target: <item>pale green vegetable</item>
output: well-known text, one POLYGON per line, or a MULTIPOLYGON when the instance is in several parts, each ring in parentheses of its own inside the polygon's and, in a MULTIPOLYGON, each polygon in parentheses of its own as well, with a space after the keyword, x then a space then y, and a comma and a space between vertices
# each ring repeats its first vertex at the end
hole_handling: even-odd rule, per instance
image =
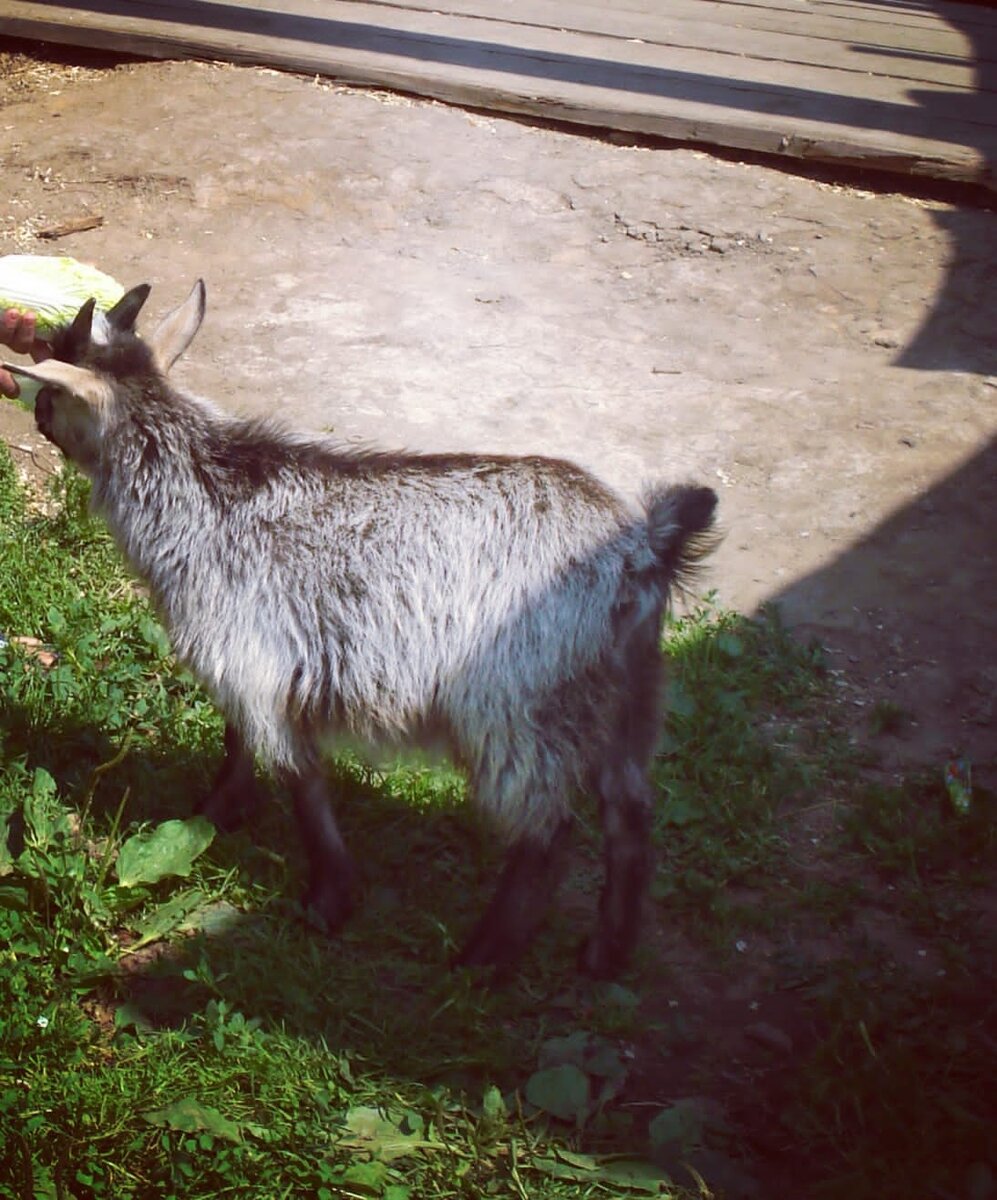
POLYGON ((69 257, 30 255, 11 255, 0 258, 0 311, 11 308, 24 312, 33 311, 37 316, 37 333, 43 339, 49 338, 56 330, 72 321, 80 307, 91 297, 95 299, 98 310, 107 311, 124 295, 124 288, 113 278, 91 266, 69 257))

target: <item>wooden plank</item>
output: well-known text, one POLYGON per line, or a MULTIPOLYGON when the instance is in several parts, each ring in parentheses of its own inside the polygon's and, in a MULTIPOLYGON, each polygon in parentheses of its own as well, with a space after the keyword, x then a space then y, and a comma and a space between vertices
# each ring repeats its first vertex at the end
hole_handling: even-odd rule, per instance
MULTIPOLYGON (((115 24, 139 33, 141 20, 154 22, 158 37, 199 30, 215 50, 224 48, 229 34, 232 38, 280 37, 283 42, 327 44, 334 52, 371 50, 449 68, 480 65, 527 78, 540 77, 633 91, 639 94, 676 95, 714 103, 731 88, 731 104, 758 106, 763 111, 784 112, 790 105, 800 116, 820 118, 823 111, 829 124, 840 124, 835 115, 841 106, 853 110, 854 81, 843 77, 839 69, 810 62, 802 73, 795 62, 720 53, 713 50, 669 46, 666 71, 661 70, 658 47, 626 40, 611 42, 589 34, 553 30, 540 26, 499 26, 472 16, 462 20, 455 38, 453 20, 439 13, 398 6, 391 10, 391 23, 373 25, 355 20, 359 6, 346 0, 296 0, 282 5, 280 13, 221 0, 90 0, 85 11, 47 3, 45 9, 93 28, 104 25, 99 13, 114 18, 115 24)), ((882 118, 888 128, 905 119, 894 110, 908 108, 914 113, 921 107, 889 78, 873 74, 863 80, 861 98, 870 103, 870 119, 882 118), (880 101, 892 108, 875 108, 880 101)), ((962 116, 963 98, 939 92, 933 106, 935 116, 962 116)), ((972 91, 971 73, 967 71, 961 90, 972 91)), ((925 129, 927 136, 945 135, 925 129)))
POLYGON ((369 0, 372 8, 406 7, 459 16, 474 16, 516 24, 542 24, 552 28, 668 42, 673 34, 699 27, 784 35, 798 34, 823 42, 952 56, 968 62, 974 56, 968 31, 990 38, 990 61, 997 53, 993 42, 997 32, 997 10, 940 2, 932 6, 951 16, 920 14, 916 22, 899 21, 890 10, 874 9, 856 2, 834 3, 829 0, 791 0, 745 3, 735 0, 669 0, 666 5, 647 0, 623 7, 603 4, 595 0, 531 0, 528 9, 514 0, 447 0, 437 5, 431 0, 369 0))
MULTIPOLYGON (((940 89, 927 81, 915 90, 891 77, 713 50, 633 42, 617 35, 564 31, 549 25, 501 21, 497 0, 485 0, 485 16, 440 13, 418 4, 350 3, 344 0, 272 0, 268 10, 219 1, 93 0, 83 9, 34 0, 0 0, 3 32, 163 57, 208 57, 267 64, 329 75, 353 82, 393 87, 454 102, 749 149, 885 166, 922 174, 992 183, 992 163, 997 157, 997 130, 981 115, 974 120, 972 79, 940 89)), ((770 5, 701 0, 713 19, 719 11, 779 13, 770 5)), ((590 18, 596 6, 564 3, 561 10, 578 22, 590 18)), ((545 20, 556 15, 549 0, 545 20)), ((777 39, 766 36, 770 55, 777 39)), ((692 13, 691 0, 676 0, 692 13)))
POLYGON ((958 26, 973 25, 993 28, 993 15, 990 6, 930 0, 924 3, 902 3, 897 0, 872 0, 866 4, 855 0, 817 0, 829 14, 836 13, 855 20, 878 22, 888 21, 892 24, 914 28, 934 27, 939 20, 958 26))
MULTIPOLYGON (((649 43, 723 49, 714 39, 718 36, 745 54, 782 58, 783 39, 801 39, 811 44, 814 52, 825 56, 815 60, 832 66, 826 55, 839 53, 843 60, 850 50, 882 53, 884 63, 904 52, 952 60, 956 64, 971 69, 973 54, 970 39, 956 28, 940 20, 909 27, 884 17, 863 23, 840 14, 840 5, 826 17, 827 6, 819 3, 798 3, 789 8, 768 4, 743 4, 722 0, 670 0, 666 7, 626 8, 581 0, 531 0, 529 7, 506 0, 404 0, 404 4, 383 0, 371 0, 370 8, 388 12, 401 7, 461 17, 474 17, 526 27, 536 25, 556 30, 597 33, 607 37, 639 38, 649 43), (746 41, 753 34, 764 35, 746 41), (779 34, 777 43, 770 37, 779 34)), ((989 28, 997 34, 997 13, 992 13, 989 28)))
MULTIPOLYGON (((839 18, 823 33, 818 33, 816 22, 805 14, 782 14, 778 38, 774 41, 768 28, 734 24, 731 14, 738 16, 744 6, 706 0, 692 0, 696 7, 682 6, 686 15, 677 17, 670 4, 666 12, 625 12, 606 5, 565 4, 563 0, 534 0, 522 14, 513 15, 513 6, 500 0, 450 0, 444 7, 429 0, 406 0, 405 4, 377 0, 370 6, 387 27, 397 28, 406 23, 406 14, 420 12, 482 25, 481 36, 497 37, 485 24, 507 25, 520 44, 534 43, 541 30, 555 38, 568 34, 592 34, 610 40, 672 50, 733 55, 744 60, 837 68, 862 74, 969 90, 975 86, 970 39, 945 27, 906 36, 892 36, 889 43, 874 41, 856 43, 847 37, 855 29, 839 18)), ((327 0, 297 0, 294 11, 320 18, 331 13, 327 0)), ((884 24, 881 34, 904 34, 884 24)), ((619 57, 621 48, 605 51, 619 57)))
MULTIPOLYGON (((581 19, 605 19, 611 21, 618 16, 651 19, 656 16, 698 19, 702 9, 722 10, 730 24, 750 24, 751 14, 781 21, 784 28, 787 20, 796 17, 819 20, 826 16, 847 22, 853 28, 857 22, 870 22, 889 28, 934 28, 940 25, 978 24, 992 28, 997 21, 994 6, 958 3, 953 0, 931 0, 918 4, 895 3, 891 0, 703 0, 617 0, 611 6, 596 0, 570 0, 569 4, 559 3, 563 25, 568 25, 580 14, 591 14, 581 19)), ((527 8, 520 0, 483 0, 468 7, 465 0, 442 0, 437 5, 431 0, 404 0, 404 6, 445 13, 472 11, 510 22, 534 19, 538 5, 532 1, 527 8)), ((363 0, 365 7, 398 7, 401 0, 363 0)))
MULTIPOLYGON (((677 16, 670 4, 665 17, 659 11, 623 13, 615 8, 570 5, 570 26, 556 25, 558 15, 565 18, 563 0, 535 0, 529 7, 529 19, 516 18, 514 25, 577 33, 592 33, 611 39, 636 40, 652 48, 732 55, 745 60, 841 69, 861 74, 970 90, 976 85, 970 40, 952 29, 923 31, 911 36, 887 26, 880 32, 892 35, 889 42, 874 40, 856 43, 855 29, 838 18, 833 26, 794 14, 737 24, 731 18, 742 6, 697 0, 697 7, 677 16)), ((508 8, 488 0, 451 0, 446 9, 464 17, 485 15, 479 10, 508 8)), ((432 0, 416 0, 409 6, 432 11, 432 0)), ((379 5, 386 13, 395 6, 379 5)), ((485 19, 498 20, 490 11, 485 19)))

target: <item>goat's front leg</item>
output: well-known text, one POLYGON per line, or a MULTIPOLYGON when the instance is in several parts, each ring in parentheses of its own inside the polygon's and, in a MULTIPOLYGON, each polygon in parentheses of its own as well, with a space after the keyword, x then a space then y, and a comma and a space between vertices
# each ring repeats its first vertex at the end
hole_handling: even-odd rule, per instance
POLYGON ((304 907, 320 919, 329 933, 336 933, 354 909, 355 870, 335 821, 325 780, 318 767, 310 767, 291 777, 290 784, 300 835, 308 862, 309 879, 303 901, 304 907))
POLYGON ((233 724, 226 724, 224 735, 225 758, 216 776, 210 793, 197 809, 222 831, 230 832, 244 824, 255 812, 265 797, 264 790, 256 779, 253 757, 233 724))

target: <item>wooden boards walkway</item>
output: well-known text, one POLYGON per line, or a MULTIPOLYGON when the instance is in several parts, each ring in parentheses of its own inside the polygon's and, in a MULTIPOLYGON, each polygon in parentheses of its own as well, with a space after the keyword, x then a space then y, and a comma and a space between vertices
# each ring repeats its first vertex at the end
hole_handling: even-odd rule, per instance
POLYGON ((495 110, 735 148, 997 186, 997 10, 987 5, 949 3, 945 0, 530 0, 191 0, 91 0, 75 5, 52 0, 0 0, 0 34, 166 58, 189 57, 268 65, 495 110))

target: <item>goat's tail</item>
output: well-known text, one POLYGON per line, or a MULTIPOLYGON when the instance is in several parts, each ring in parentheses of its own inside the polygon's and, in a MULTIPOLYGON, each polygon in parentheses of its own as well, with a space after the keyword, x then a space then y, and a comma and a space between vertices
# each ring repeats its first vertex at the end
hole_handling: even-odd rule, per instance
POLYGON ((653 489, 644 496, 649 543, 659 566, 659 577, 667 590, 673 587, 682 590, 689 587, 695 579, 699 564, 715 548, 719 539, 714 527, 714 516, 718 498, 712 488, 690 485, 675 485, 661 489, 653 489))

